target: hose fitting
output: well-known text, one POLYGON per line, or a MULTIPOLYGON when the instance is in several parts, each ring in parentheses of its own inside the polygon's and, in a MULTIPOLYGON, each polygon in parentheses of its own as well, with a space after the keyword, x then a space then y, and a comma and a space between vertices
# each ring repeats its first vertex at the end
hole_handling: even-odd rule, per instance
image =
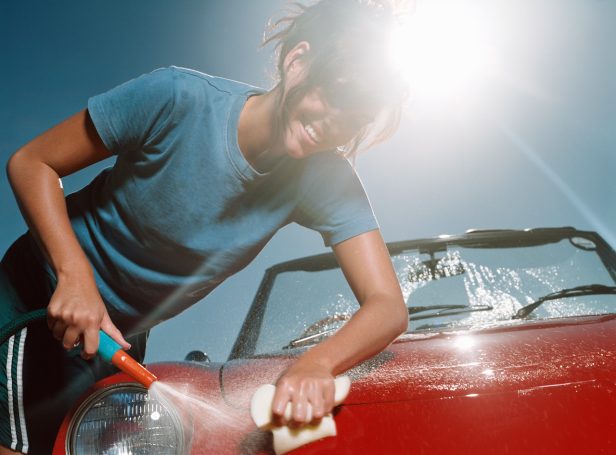
POLYGON ((157 380, 157 377, 126 353, 117 342, 116 342, 104 332, 100 330, 99 335, 99 346, 98 353, 106 361, 110 362, 122 371, 130 376, 145 387, 149 389, 152 383, 157 380))

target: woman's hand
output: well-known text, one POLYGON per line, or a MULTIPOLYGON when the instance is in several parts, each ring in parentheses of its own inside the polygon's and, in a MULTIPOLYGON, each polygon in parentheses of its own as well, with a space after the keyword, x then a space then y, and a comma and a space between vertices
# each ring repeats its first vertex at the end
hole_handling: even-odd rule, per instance
POLYGON ((331 412, 334 406, 334 377, 328 369, 317 363, 304 360, 300 358, 288 369, 281 375, 276 384, 276 391, 272 404, 273 422, 278 425, 287 425, 295 427, 312 422, 318 422, 322 417, 331 412), (292 408, 291 421, 284 417, 285 409, 290 402, 292 408))
POLYGON ((129 349, 130 345, 126 342, 121 333, 111 321, 91 273, 85 272, 68 276, 59 276, 57 287, 49 303, 47 320, 48 326, 52 333, 54 338, 62 342, 64 349, 72 349, 82 343, 82 357, 86 359, 92 358, 98 352, 99 338, 99 333, 101 329, 109 335, 125 349, 129 349))

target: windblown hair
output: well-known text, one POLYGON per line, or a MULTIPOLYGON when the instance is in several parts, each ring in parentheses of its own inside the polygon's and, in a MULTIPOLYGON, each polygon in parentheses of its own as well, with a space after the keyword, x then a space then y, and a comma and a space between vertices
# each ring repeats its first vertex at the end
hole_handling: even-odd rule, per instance
POLYGON ((312 89, 318 87, 323 88, 327 99, 334 107, 349 108, 365 106, 378 109, 380 113, 376 121, 367 125, 348 143, 338 148, 346 157, 353 157, 365 141, 367 148, 388 138, 395 132, 399 124, 402 108, 408 94, 407 86, 391 60, 389 53, 390 35, 398 20, 394 2, 383 0, 321 0, 308 6, 300 3, 293 3, 295 10, 271 24, 262 45, 274 43, 277 57, 277 87, 280 87, 278 103, 282 111, 280 123, 274 126, 280 132, 289 116, 284 107, 291 106, 312 89), (285 86, 284 58, 301 41, 310 43, 310 50, 307 54, 308 69, 302 84, 290 90, 285 104, 281 95, 285 86))

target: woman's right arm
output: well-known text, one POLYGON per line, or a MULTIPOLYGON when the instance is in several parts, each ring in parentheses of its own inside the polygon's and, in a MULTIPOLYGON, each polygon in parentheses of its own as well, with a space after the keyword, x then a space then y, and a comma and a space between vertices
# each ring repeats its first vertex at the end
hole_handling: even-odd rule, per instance
POLYGON ((125 348, 130 347, 118 329, 111 322, 95 282, 92 268, 76 237, 69 220, 60 178, 82 169, 111 155, 102 142, 86 110, 83 110, 42 134, 18 150, 10 159, 7 165, 8 177, 23 215, 31 231, 56 274, 57 286, 48 306, 48 325, 55 338, 62 341, 64 348, 69 349, 79 342, 83 342, 82 356, 89 358, 98 351, 98 332, 101 328, 125 348))

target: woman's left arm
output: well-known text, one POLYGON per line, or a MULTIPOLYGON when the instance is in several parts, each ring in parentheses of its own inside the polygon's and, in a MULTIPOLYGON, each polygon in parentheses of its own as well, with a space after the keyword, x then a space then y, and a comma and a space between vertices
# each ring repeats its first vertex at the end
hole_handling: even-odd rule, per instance
POLYGON ((378 353, 384 349, 406 329, 408 324, 408 314, 398 281, 386 246, 378 230, 373 230, 342 242, 332 247, 348 282, 360 304, 360 308, 346 324, 333 335, 302 355, 278 380, 272 408, 274 416, 279 423, 286 423, 282 416, 289 400, 293 405, 293 422, 306 423, 308 402, 312 406, 313 418, 317 419, 332 411, 334 394, 333 377, 378 353))

